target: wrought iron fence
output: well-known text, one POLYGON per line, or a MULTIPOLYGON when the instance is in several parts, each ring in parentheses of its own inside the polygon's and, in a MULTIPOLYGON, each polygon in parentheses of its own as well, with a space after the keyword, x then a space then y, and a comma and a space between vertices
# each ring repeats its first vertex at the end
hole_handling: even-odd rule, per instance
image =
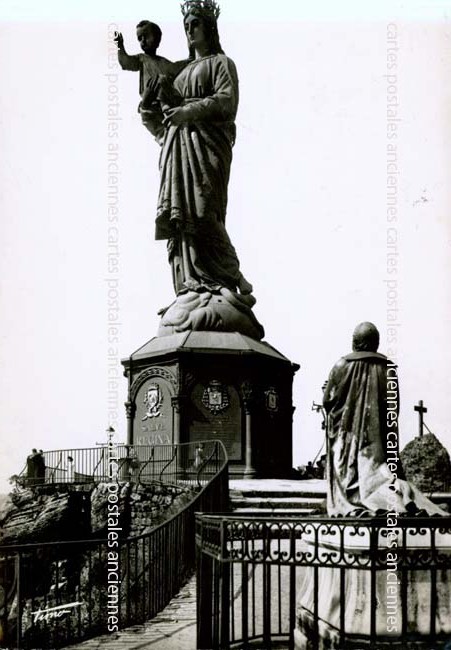
POLYGON ((216 474, 222 462, 221 454, 215 441, 204 441, 200 443, 189 443, 158 445, 129 445, 121 444, 110 447, 106 446, 87 448, 44 451, 42 455, 44 461, 42 474, 38 477, 25 466, 17 480, 21 486, 31 487, 53 484, 90 484, 111 481, 111 460, 117 460, 116 480, 130 480, 136 483, 161 482, 176 484, 180 482, 191 484, 203 484, 216 474))
POLYGON ((380 520, 298 518, 292 517, 274 518, 221 515, 198 515, 196 520, 197 566, 197 647, 202 649, 233 648, 295 648, 301 650, 362 650, 368 648, 439 650, 451 648, 451 518, 380 520))
POLYGON ((117 529, 108 530, 108 539, 50 543, 0 547, 0 648, 16 647, 25 650, 39 648, 56 648, 91 637, 142 622, 155 616, 179 590, 195 568, 195 513, 221 511, 228 507, 228 463, 225 448, 220 441, 204 443, 203 458, 196 454, 196 446, 180 445, 178 454, 149 455, 146 467, 150 470, 153 461, 162 464, 162 468, 152 474, 189 484, 201 486, 196 496, 185 508, 151 531, 138 537, 122 539, 117 529))

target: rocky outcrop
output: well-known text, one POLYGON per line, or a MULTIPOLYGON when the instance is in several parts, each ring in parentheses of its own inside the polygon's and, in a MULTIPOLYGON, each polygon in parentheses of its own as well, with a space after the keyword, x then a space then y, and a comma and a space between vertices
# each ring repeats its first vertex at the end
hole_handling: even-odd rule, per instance
POLYGON ((89 494, 81 491, 70 491, 64 487, 58 489, 54 488, 48 490, 44 493, 25 488, 13 493, 10 500, 1 515, 0 525, 3 535, 2 544, 21 544, 61 540, 78 539, 88 536, 90 532, 89 515, 90 508, 89 499, 89 494))
POLYGON ((106 536, 108 527, 109 505, 117 503, 118 519, 118 526, 121 530, 121 537, 140 535, 147 532, 186 505, 194 496, 196 492, 194 488, 161 484, 135 485, 130 483, 112 484, 103 483, 95 486, 91 493, 62 485, 57 488, 49 486, 40 490, 22 488, 11 495, 11 499, 0 515, 0 528, 3 534, 2 544, 21 544, 62 540, 72 540, 93 538, 100 539, 106 536))
POLYGON ((449 453, 434 434, 427 434, 421 437, 417 437, 406 445, 400 454, 403 467, 407 480, 411 482, 423 492, 427 493, 438 492, 447 492, 451 491, 451 462, 449 453))

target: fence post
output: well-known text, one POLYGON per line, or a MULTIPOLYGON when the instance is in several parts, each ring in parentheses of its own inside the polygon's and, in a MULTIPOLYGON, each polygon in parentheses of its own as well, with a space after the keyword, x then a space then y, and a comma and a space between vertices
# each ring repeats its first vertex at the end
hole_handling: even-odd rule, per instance
POLYGON ((227 520, 223 519, 221 522, 221 547, 220 570, 219 578, 220 586, 220 648, 228 649, 230 641, 230 570, 231 566, 228 561, 227 536, 227 520))
POLYGON ((213 559, 208 556, 202 549, 203 537, 203 524, 202 517, 199 516, 200 539, 197 540, 197 550, 196 548, 197 561, 197 649, 210 650, 213 648, 212 610, 213 594, 213 574, 212 567, 213 559))
POLYGON ((17 648, 22 648, 22 609, 21 568, 22 560, 21 556, 21 552, 19 551, 16 557, 17 592, 17 648))

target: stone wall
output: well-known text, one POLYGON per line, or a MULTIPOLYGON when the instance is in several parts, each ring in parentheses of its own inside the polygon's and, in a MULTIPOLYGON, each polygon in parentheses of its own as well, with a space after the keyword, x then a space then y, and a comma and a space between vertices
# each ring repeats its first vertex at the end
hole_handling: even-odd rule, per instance
POLYGON ((193 499, 197 491, 190 488, 183 488, 172 486, 155 484, 147 486, 138 486, 135 491, 130 494, 130 536, 137 536, 148 532, 153 528, 168 519, 169 517, 178 512, 193 499))
POLYGON ((130 503, 130 496, 136 488, 129 483, 113 484, 114 488, 113 492, 107 483, 101 483, 95 486, 91 494, 91 529, 93 537, 98 538, 106 537, 108 524, 108 494, 117 495, 118 499, 117 505, 120 513, 119 520, 119 526, 122 528, 123 536, 128 536, 129 529, 130 515, 129 509, 130 503))

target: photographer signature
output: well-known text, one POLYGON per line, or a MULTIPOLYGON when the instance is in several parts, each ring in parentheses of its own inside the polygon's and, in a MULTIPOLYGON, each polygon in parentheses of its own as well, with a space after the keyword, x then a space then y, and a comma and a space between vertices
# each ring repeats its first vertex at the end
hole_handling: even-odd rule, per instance
POLYGON ((82 605, 82 602, 73 602, 67 604, 45 609, 39 609, 32 613, 34 623, 42 621, 48 621, 62 618, 66 615, 70 613, 71 609, 73 609, 82 605))

